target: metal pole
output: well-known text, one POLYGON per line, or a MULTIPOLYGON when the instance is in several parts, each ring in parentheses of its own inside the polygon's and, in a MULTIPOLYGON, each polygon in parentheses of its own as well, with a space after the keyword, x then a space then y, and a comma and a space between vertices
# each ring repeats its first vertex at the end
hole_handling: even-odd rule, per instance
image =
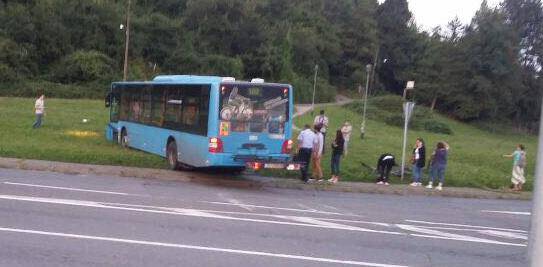
POLYGON ((316 64, 314 70, 315 70, 314 79, 313 95, 312 98, 312 104, 311 109, 313 113, 314 110, 315 94, 316 88, 316 84, 318 69, 318 64, 316 64))
POLYGON ((531 228, 529 238, 528 258, 532 267, 538 267, 543 266, 543 201, 543 181, 541 178, 543 175, 543 125, 542 121, 543 115, 543 104, 542 107, 540 121, 539 136, 535 176, 534 181, 533 197, 532 202, 533 203, 531 215, 531 228))
POLYGON ((408 105, 406 101, 404 104, 404 124, 403 143, 402 153, 401 172, 401 181, 405 180, 404 179, 405 161, 406 148, 407 142, 407 137, 408 117, 408 105))
POLYGON ((131 0, 128 0, 127 14, 126 21, 125 41, 125 49, 124 62, 123 77, 123 81, 127 81, 128 69, 128 53, 129 49, 130 29, 130 12, 131 0))
POLYGON ((367 98, 369 82, 369 76, 371 69, 372 65, 370 64, 369 63, 366 67, 367 75, 365 92, 364 97, 363 117, 362 128, 365 132, 365 124, 366 112, 367 98))

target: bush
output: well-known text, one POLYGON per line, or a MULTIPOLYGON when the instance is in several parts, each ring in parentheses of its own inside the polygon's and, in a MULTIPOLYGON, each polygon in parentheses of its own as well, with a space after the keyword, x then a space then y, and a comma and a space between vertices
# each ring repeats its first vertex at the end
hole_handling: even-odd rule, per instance
POLYGON ((52 80, 57 82, 66 83, 97 81, 111 81, 114 68, 114 61, 105 54, 95 51, 77 51, 63 58, 54 68, 52 74, 52 80))
POLYGON ((429 120, 424 122, 424 129, 429 132, 441 134, 445 134, 449 135, 453 134, 453 132, 449 125, 443 122, 434 120, 429 120))

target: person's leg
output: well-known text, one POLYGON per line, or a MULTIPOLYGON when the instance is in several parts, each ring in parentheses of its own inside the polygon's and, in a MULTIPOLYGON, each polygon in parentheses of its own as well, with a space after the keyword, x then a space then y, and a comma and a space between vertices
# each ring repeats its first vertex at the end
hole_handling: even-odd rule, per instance
POLYGON ((383 178, 383 181, 386 183, 390 182, 389 181, 389 177, 392 167, 391 163, 390 165, 389 163, 386 167, 383 178))
POLYGON ((419 174, 420 167, 419 169, 415 163, 412 168, 412 175, 413 183, 418 183, 420 178, 420 172, 419 174))
POLYGON ((446 166, 440 166, 439 169, 439 181, 441 185, 443 185, 444 181, 446 166))
POLYGON ((36 114, 36 120, 34 124, 33 123, 33 128, 37 128, 41 127, 42 121, 42 116, 44 115, 40 114, 36 114))
POLYGON ((519 181, 518 176, 517 170, 518 166, 513 166, 512 172, 512 176, 511 181, 513 185, 513 190, 517 190, 518 188, 519 181))
POLYGON ((303 165, 303 166, 301 169, 302 179, 303 181, 307 181, 307 175, 310 161, 311 155, 311 150, 307 149, 301 149, 300 152, 300 160, 303 165))
POLYGON ((323 137, 323 148, 321 156, 322 155, 325 153, 326 143, 325 139, 326 135, 326 133, 322 133, 323 137))
POLYGON ((431 166, 430 173, 429 182, 433 184, 436 177, 437 177, 438 173, 438 167, 436 166, 431 166))
POLYGON ((332 177, 336 177, 334 176, 338 175, 338 166, 337 155, 335 154, 332 155, 331 164, 331 171, 332 177))
POLYGON ((323 177, 323 175, 321 163, 322 155, 320 156, 315 158, 316 175, 316 179, 322 179, 323 177))

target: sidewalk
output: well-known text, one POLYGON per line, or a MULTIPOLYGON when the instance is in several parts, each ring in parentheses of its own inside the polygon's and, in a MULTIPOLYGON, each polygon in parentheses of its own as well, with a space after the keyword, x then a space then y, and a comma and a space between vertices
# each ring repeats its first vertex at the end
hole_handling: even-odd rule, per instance
POLYGON ((413 187, 406 185, 392 185, 388 186, 357 182, 340 182, 336 184, 320 183, 306 184, 297 179, 266 177, 251 175, 232 176, 227 177, 223 175, 203 172, 189 172, 130 167, 82 164, 8 158, 0 158, 0 168, 42 171, 48 171, 69 174, 87 174, 142 178, 147 179, 155 179, 195 183, 216 186, 259 189, 270 188, 277 188, 301 190, 331 191, 340 192, 387 194, 410 196, 432 196, 489 199, 500 199, 531 200, 532 192, 510 192, 495 190, 486 190, 470 188, 444 187, 443 191, 432 190, 421 187, 413 187))

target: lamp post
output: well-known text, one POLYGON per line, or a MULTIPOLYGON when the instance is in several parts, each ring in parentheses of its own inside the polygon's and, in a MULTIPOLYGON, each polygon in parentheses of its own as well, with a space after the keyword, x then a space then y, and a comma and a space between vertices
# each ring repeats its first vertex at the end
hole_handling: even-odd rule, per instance
POLYGON ((363 119, 361 127, 361 138, 364 138, 365 133, 366 111, 367 102, 367 98, 369 83, 369 76, 372 69, 372 64, 368 64, 367 66, 366 64, 366 71, 367 75, 366 80, 366 84, 364 96, 363 113, 363 119))
MULTIPOLYGON (((542 221, 543 211, 543 205, 542 201, 543 197, 543 181, 542 179, 543 173, 543 121, 541 118, 540 121, 539 138, 535 172, 531 216, 531 228, 529 236, 528 257, 531 267, 541 266, 543 263, 543 255, 540 253, 543 249, 543 225, 542 221)), ((543 115, 543 104, 542 106, 541 114, 543 115)))
POLYGON ((129 49, 130 29, 130 14, 131 0, 128 0, 128 5, 127 10, 126 21, 125 40, 125 45, 124 60, 123 77, 123 81, 127 81, 128 69, 128 53, 129 49))
POLYGON ((403 101, 404 101, 403 105, 404 121, 403 144, 402 151, 401 174, 401 180, 402 182, 404 178, 405 168, 405 158, 406 154, 407 136, 408 127, 409 121, 414 109, 415 103, 406 99, 407 93, 405 93, 409 90, 413 90, 415 82, 413 81, 408 81, 404 90, 403 97, 403 101))
POLYGON ((314 110, 315 94, 316 88, 316 84, 318 69, 318 64, 316 64, 314 68, 314 80, 313 93, 312 97, 311 114, 313 114, 314 110))

